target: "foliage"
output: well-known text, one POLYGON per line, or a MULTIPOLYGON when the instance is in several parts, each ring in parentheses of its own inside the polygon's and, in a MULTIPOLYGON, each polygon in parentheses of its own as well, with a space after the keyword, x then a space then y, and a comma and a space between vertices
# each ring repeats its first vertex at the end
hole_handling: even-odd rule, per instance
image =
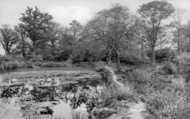
POLYGON ((178 112, 176 118, 179 119, 188 119, 190 116, 190 107, 187 106, 187 107, 183 109, 178 112))
POLYGON ((99 12, 98 13, 95 17, 95 18, 88 22, 88 23, 84 29, 85 33, 85 39, 93 40, 96 42, 102 42, 102 45, 100 45, 101 48, 103 46, 105 49, 107 63, 108 61, 109 63, 112 61, 116 62, 119 68, 120 62, 120 52, 125 49, 124 47, 130 46, 130 42, 134 41, 133 40, 133 34, 132 30, 134 23, 134 17, 131 15, 126 7, 118 4, 115 5, 109 9, 106 9, 99 12))
POLYGON ((133 51, 129 52, 130 51, 124 51, 126 52, 122 52, 120 55, 120 59, 121 63, 126 64, 137 65, 149 62, 147 61, 145 61, 149 59, 146 59, 142 58, 141 54, 137 51, 133 51))
POLYGON ((136 93, 141 94, 146 95, 148 92, 148 88, 150 88, 149 85, 151 79, 151 75, 145 70, 139 69, 135 69, 131 71, 127 71, 124 76, 128 84, 129 83, 131 85, 135 92, 138 92, 136 93))
POLYGON ((170 62, 167 62, 162 66, 161 70, 163 74, 167 74, 171 75, 172 74, 176 74, 177 72, 177 67, 175 66, 176 65, 170 62))
POLYGON ((9 25, 3 25, 2 29, 1 27, 0 29, 0 33, 1 33, 3 38, 0 40, 0 43, 5 51, 7 55, 9 55, 13 52, 14 46, 17 42, 18 40, 18 36, 16 31, 8 26, 9 25))
POLYGON ((76 45, 72 53, 72 57, 73 63, 82 62, 87 62, 85 61, 89 62, 100 61, 102 60, 105 61, 106 56, 106 52, 104 47, 102 46, 101 41, 82 41, 76 45))
MULTIPOLYGON (((175 52, 169 48, 163 48, 165 49, 161 49, 155 50, 155 58, 158 63, 165 62, 163 61, 168 61, 172 60, 175 56, 175 52)), ((150 58, 151 56, 151 51, 148 51, 147 53, 150 58)))
POLYGON ((186 52, 185 52, 181 54, 176 56, 175 59, 175 63, 178 65, 180 72, 186 73, 190 71, 189 67, 190 65, 190 54, 186 52))
POLYGON ((161 119, 165 118, 163 119, 172 118, 176 118, 176 114, 181 110, 184 109, 187 103, 186 104, 185 98, 184 96, 180 97, 182 96, 177 96, 174 94, 170 92, 168 93, 154 93, 154 94, 149 96, 147 100, 147 108, 150 114, 157 118, 157 119, 161 119))
POLYGON ((24 62, 20 59, 16 59, 12 57, 0 57, 0 72, 3 72, 15 70, 18 68, 22 68, 25 67, 25 62, 24 62))
POLYGON ((171 4, 166 1, 161 1, 155 0, 142 5, 138 11, 140 15, 144 18, 146 22, 145 23, 145 28, 147 35, 147 40, 149 41, 151 52, 151 59, 153 64, 155 61, 155 49, 157 42, 159 33, 160 33, 161 28, 161 24, 163 20, 168 18, 174 11, 175 10, 172 4, 171 4))
POLYGON ((49 33, 51 22, 52 24, 52 16, 47 13, 45 13, 41 12, 36 6, 35 8, 27 7, 26 11, 23 13, 20 19, 21 23, 20 26, 25 30, 28 36, 32 42, 33 47, 32 48, 33 51, 40 50, 37 48, 45 48, 47 42, 46 38, 47 33, 49 33))

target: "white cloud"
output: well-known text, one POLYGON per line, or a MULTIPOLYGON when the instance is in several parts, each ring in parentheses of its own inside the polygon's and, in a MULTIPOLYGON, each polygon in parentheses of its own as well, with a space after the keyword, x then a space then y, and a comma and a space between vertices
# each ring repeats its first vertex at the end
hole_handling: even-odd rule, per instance
POLYGON ((83 24, 85 24, 93 15, 92 11, 87 7, 75 6, 67 6, 69 7, 61 6, 55 6, 57 7, 53 7, 48 10, 50 14, 52 14, 57 22, 61 23, 65 25, 67 25, 73 20, 77 20, 83 24))

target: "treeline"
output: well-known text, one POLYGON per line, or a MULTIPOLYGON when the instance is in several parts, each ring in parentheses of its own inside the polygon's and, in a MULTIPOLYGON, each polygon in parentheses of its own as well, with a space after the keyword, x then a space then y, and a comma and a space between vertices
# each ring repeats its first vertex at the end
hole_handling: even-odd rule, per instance
POLYGON ((190 39, 190 23, 187 25, 182 25, 181 20, 176 18, 181 14, 176 14, 175 9, 172 4, 171 4, 166 1, 152 1, 144 4, 139 7, 137 15, 132 14, 127 7, 120 4, 115 4, 110 8, 99 11, 86 25, 81 25, 77 20, 73 20, 68 27, 63 26, 55 22, 52 15, 40 11, 37 7, 33 8, 29 7, 23 12, 20 18, 20 23, 13 28, 7 25, 3 25, 0 29, 1 35, 2 36, 0 42, 7 56, 19 57, 25 60, 56 61, 63 61, 82 62, 106 61, 108 63, 115 62, 119 68, 121 62, 133 64, 137 63, 148 62, 155 63, 157 58, 170 60, 173 55, 189 51, 190 39))

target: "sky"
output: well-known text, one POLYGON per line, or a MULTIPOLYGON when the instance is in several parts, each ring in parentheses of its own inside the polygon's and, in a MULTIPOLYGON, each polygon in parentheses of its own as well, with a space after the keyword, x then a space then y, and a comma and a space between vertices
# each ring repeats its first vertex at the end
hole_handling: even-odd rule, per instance
MULTIPOLYGON (((4 24, 8 24, 12 26, 17 25, 15 24, 19 23, 19 19, 21 15, 25 10, 27 6, 32 6, 30 7, 38 6, 41 11, 51 13, 49 14, 53 15, 55 21, 63 25, 67 25, 73 20, 77 20, 81 23, 84 24, 86 23, 99 11, 110 7, 116 3, 119 3, 129 8, 130 11, 135 14, 139 6, 152 0, 0 0, 0 26, 4 24)), ((174 5, 175 8, 179 9, 181 17, 181 18, 184 24, 185 23, 189 20, 190 20, 190 0, 167 0, 170 2, 174 5)))
MULTIPOLYGON (((113 4, 118 3, 128 7, 132 13, 136 13, 136 11, 139 7, 142 4, 150 1, 152 0, 0 0, 0 25, 5 24, 15 25, 19 22, 19 18, 26 8, 28 6, 38 6, 41 11, 51 13, 49 14, 53 15, 55 21, 59 22, 60 24, 67 25, 73 20, 77 20, 83 24, 84 24, 89 20, 99 11, 103 9, 111 7, 113 4)), ((190 0, 167 0, 170 2, 178 9, 182 9, 183 11, 184 22, 188 21, 186 20, 190 20, 190 0)))

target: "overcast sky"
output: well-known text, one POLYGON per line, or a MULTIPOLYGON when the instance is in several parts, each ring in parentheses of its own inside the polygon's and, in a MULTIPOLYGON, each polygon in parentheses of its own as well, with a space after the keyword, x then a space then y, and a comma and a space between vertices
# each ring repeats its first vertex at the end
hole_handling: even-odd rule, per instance
MULTIPOLYGON (((93 17, 94 14, 98 11, 102 9, 111 7, 114 3, 120 3, 123 5, 127 6, 130 10, 131 12, 135 13, 136 11, 142 3, 145 3, 152 0, 0 0, 0 25, 5 24, 15 25, 15 24, 19 22, 18 18, 19 18, 21 13, 25 10, 27 6, 38 6, 42 11, 51 13, 56 21, 62 24, 67 25, 70 21, 75 19, 82 23, 82 24, 86 23, 89 19, 93 17)), ((190 18, 190 0, 167 0, 170 1, 177 8, 185 10, 184 19, 186 19, 182 21, 186 22, 188 18, 189 20, 190 18)))

